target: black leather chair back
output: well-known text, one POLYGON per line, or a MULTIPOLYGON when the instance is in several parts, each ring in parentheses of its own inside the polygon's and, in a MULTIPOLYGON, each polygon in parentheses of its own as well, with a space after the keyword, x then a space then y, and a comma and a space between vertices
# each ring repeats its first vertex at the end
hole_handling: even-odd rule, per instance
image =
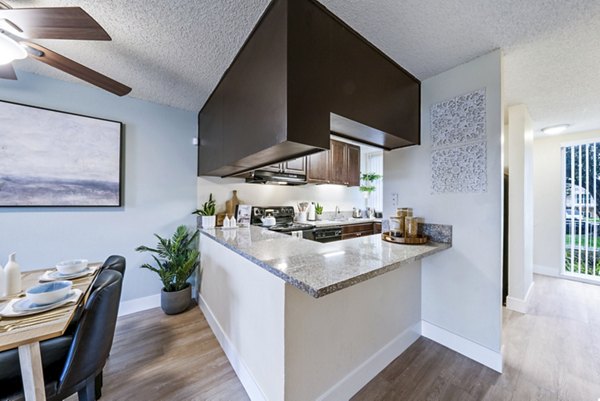
POLYGON ((74 335, 74 339, 68 354, 66 363, 59 380, 58 393, 78 386, 90 378, 96 376, 102 371, 112 346, 116 323, 122 284, 122 275, 116 270, 105 270, 100 272, 94 284, 94 288, 88 299, 74 335))
POLYGON ((102 266, 101 269, 105 269, 116 270, 124 276, 126 267, 126 260, 123 256, 117 255, 110 255, 106 260, 102 266))

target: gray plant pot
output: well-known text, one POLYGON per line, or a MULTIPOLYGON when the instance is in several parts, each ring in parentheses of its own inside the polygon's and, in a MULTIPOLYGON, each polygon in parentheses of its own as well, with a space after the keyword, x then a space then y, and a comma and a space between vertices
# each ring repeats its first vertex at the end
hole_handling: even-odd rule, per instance
POLYGON ((188 307, 190 303, 191 299, 191 286, 188 282, 188 285, 183 289, 179 291, 171 292, 166 292, 163 287, 161 291, 161 307, 164 312, 169 315, 177 314, 185 311, 188 307))

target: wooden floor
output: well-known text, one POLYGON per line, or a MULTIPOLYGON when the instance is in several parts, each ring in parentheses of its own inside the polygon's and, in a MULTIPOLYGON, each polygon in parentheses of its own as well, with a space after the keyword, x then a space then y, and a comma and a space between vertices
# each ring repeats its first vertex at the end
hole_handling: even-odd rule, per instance
POLYGON ((104 371, 104 386, 101 401, 159 401, 249 400, 241 384, 198 307, 194 305, 185 313, 173 316, 167 316, 159 309, 154 309, 119 318, 114 342, 110 357, 104 371))
POLYGON ((600 397, 600 287, 587 284, 535 275, 535 283, 530 303, 531 309, 526 315, 504 309, 503 321, 504 371, 501 375, 427 339, 421 338, 361 390, 352 401, 383 400, 448 401, 452 400, 519 401, 535 400, 544 401, 597 401, 600 397))
MULTIPOLYGON (((536 276, 531 303, 531 313, 526 315, 504 310, 504 374, 499 374, 427 339, 421 338, 358 393, 352 401, 378 400, 419 401, 451 400, 522 401, 532 400, 549 401, 597 401, 600 396, 600 287, 569 281, 536 276)), ((249 400, 200 310, 196 306, 178 316, 166 316, 158 308, 120 318, 113 348, 106 369, 102 401, 128 401, 249 400)))

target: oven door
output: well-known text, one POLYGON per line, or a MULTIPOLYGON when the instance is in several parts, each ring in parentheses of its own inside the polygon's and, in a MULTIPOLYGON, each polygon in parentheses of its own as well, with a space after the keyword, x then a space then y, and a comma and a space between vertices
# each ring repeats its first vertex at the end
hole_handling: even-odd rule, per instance
POLYGON ((342 239, 342 231, 341 227, 337 227, 317 228, 309 231, 305 231, 304 238, 323 243, 337 241, 342 239))

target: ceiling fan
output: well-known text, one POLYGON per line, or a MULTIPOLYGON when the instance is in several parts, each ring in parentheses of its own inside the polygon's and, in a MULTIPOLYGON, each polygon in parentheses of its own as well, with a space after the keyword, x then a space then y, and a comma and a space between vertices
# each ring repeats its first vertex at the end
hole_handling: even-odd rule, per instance
POLYGON ((33 42, 29 39, 58 39, 81 40, 95 40, 110 41, 111 37, 92 17, 79 7, 37 8, 15 9, 0 0, 0 79, 16 80, 17 76, 11 62, 30 57, 67 73, 119 96, 124 96, 130 92, 131 88, 59 54, 33 42))

